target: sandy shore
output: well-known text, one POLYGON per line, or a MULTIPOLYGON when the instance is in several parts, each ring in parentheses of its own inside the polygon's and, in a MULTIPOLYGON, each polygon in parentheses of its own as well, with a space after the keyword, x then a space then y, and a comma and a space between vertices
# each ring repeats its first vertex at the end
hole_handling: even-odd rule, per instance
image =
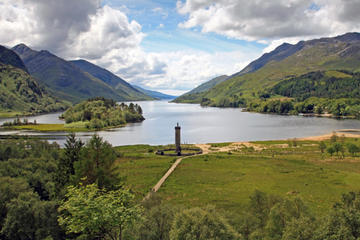
POLYGON ((298 140, 307 140, 320 141, 330 139, 332 135, 343 136, 353 138, 360 138, 360 129, 340 129, 330 133, 318 136, 313 136, 302 138, 298 138, 298 140))

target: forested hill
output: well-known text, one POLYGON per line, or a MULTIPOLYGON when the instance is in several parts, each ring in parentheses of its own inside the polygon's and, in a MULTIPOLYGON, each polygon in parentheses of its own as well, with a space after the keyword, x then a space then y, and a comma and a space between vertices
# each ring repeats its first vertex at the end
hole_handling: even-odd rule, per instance
POLYGON ((109 71, 85 60, 75 60, 70 62, 74 64, 82 70, 92 75, 92 76, 101 80, 115 89, 118 94, 125 97, 130 100, 133 99, 146 100, 150 100, 153 98, 143 93, 121 78, 109 71))
POLYGON ((11 50, 1 47, 0 48, 0 114, 2 116, 11 116, 17 114, 22 115, 44 113, 57 111, 66 109, 69 105, 69 104, 52 97, 45 88, 40 86, 37 81, 26 72, 26 69, 20 58, 11 50))
POLYGON ((120 101, 131 100, 144 100, 146 97, 127 96, 129 95, 122 94, 110 85, 86 72, 82 70, 74 64, 56 56, 56 55, 44 50, 40 51, 35 51, 23 44, 20 44, 12 48, 22 59, 30 74, 34 77, 41 83, 48 87, 55 95, 61 99, 65 99, 74 103, 93 97, 100 96, 120 101))
MULTIPOLYGON (((332 38, 324 38, 306 41, 302 41, 295 45, 287 44, 281 46, 251 63, 241 72, 201 94, 192 99, 182 99, 183 102, 188 102, 199 103, 210 106, 227 107, 245 107, 252 110, 259 108, 255 106, 266 100, 281 100, 285 96, 278 96, 272 95, 270 99, 263 98, 263 94, 282 81, 288 80, 294 78, 313 72, 322 71, 347 71, 355 73, 360 71, 360 33, 348 33, 343 35, 332 38)), ((334 89, 336 97, 340 94, 340 90, 334 89)), ((334 94, 322 97, 331 99, 334 94)))

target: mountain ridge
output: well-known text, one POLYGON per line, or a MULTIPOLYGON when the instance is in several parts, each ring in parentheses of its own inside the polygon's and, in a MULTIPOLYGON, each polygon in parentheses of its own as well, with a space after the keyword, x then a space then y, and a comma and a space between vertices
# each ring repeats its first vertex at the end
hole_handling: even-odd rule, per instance
POLYGON ((21 115, 35 114, 52 112, 66 109, 69 105, 69 104, 52 97, 47 90, 43 87, 31 76, 30 76, 20 58, 15 52, 0 45, 0 111, 1 115, 12 115, 12 113, 17 113, 21 115))
POLYGON ((117 101, 138 100, 142 100, 142 98, 136 97, 128 97, 126 94, 122 95, 110 85, 86 72, 74 64, 59 57, 45 50, 36 51, 28 47, 24 44, 19 44, 12 48, 22 59, 30 74, 38 80, 42 84, 48 87, 55 96, 61 99, 64 99, 76 103, 89 98, 99 96, 113 99, 117 101))
MULTIPOLYGON (((180 102, 201 103, 202 105, 224 107, 243 107, 250 108, 251 104, 258 104, 262 103, 263 92, 282 81, 311 72, 322 71, 331 71, 342 70, 356 72, 360 72, 360 33, 349 33, 335 37, 315 39, 306 41, 301 41, 294 45, 288 44, 284 44, 275 49, 271 52, 262 56, 251 63, 241 71, 193 99, 181 99, 180 102), (256 66, 259 62, 264 65, 254 71, 248 66, 256 66), (291 55, 287 56, 290 51, 291 55), (278 61, 275 57, 279 57, 278 61)), ((270 100, 278 98, 281 100, 282 96, 271 96, 270 100)), ((251 107, 253 109, 259 109, 255 107, 251 107)))
POLYGON ((116 75, 109 71, 90 62, 83 59, 78 59, 80 60, 73 60, 69 61, 78 67, 82 70, 101 80, 115 89, 120 95, 125 96, 130 99, 133 98, 137 98, 140 100, 151 100, 151 98, 147 95, 132 86, 132 85, 116 75))

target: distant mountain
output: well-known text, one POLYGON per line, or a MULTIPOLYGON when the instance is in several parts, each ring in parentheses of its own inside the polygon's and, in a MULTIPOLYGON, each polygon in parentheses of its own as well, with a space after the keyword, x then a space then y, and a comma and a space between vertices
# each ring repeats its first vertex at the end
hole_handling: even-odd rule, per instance
POLYGON ((20 58, 13 51, 0 46, 0 113, 8 113, 15 112, 20 115, 27 114, 33 114, 57 111, 66 109, 69 105, 52 97, 46 90, 46 89, 40 86, 35 79, 30 76, 26 71, 26 69, 20 58))
POLYGON ((39 51, 35 51, 23 44, 21 44, 14 47, 13 49, 22 59, 30 74, 42 84, 48 87, 53 94, 59 98, 67 100, 74 103, 86 99, 99 96, 113 99, 118 101, 133 100, 141 100, 144 98, 136 97, 129 97, 129 95, 121 94, 110 85, 82 70, 74 64, 56 56, 45 50, 39 51))
POLYGON ((218 84, 228 79, 230 77, 226 75, 222 75, 222 76, 217 77, 202 84, 190 91, 182 95, 174 100, 174 102, 180 102, 188 100, 196 99, 200 94, 205 92, 207 91, 218 84))
POLYGON ((19 56, 13 51, 5 47, 0 45, 0 62, 7 65, 11 65, 17 68, 21 69, 26 72, 28 72, 23 62, 19 56))
POLYGON ((119 95, 124 96, 130 100, 132 99, 143 100, 151 100, 152 98, 151 96, 135 88, 126 81, 107 70, 89 62, 85 60, 76 60, 72 61, 69 61, 78 67, 82 70, 101 80, 107 84, 114 88, 119 95))
POLYGON ((147 95, 154 98, 159 99, 164 99, 164 100, 168 99, 172 99, 176 98, 176 96, 170 95, 165 94, 157 91, 148 90, 140 87, 136 85, 133 85, 133 87, 147 95))
POLYGON ((331 38, 323 38, 306 41, 302 41, 294 45, 286 43, 280 46, 271 52, 264 55, 251 63, 241 71, 233 75, 226 80, 218 84, 207 91, 197 95, 196 98, 181 99, 181 102, 185 102, 202 103, 203 105, 220 106, 247 106, 259 98, 266 89, 270 89, 278 83, 291 78, 312 72, 320 71, 343 70, 354 72, 360 72, 360 33, 348 33, 343 35, 331 38))

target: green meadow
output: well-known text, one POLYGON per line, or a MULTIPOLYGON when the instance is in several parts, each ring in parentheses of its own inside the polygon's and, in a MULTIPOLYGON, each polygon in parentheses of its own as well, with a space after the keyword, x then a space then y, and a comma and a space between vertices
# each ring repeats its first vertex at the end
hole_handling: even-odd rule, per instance
MULTIPOLYGON (((233 212, 241 211, 248 201, 251 194, 256 190, 283 197, 298 196, 317 213, 325 213, 334 203, 340 199, 343 193, 360 190, 360 157, 352 155, 345 150, 344 157, 341 152, 332 156, 326 152, 322 153, 319 148, 319 142, 313 141, 291 141, 278 141, 252 142, 253 147, 242 146, 227 152, 215 152, 183 159, 181 163, 159 190, 158 195, 172 204, 191 207, 196 206, 215 205, 219 208, 233 212)), ((125 184, 130 186, 140 199, 151 189, 177 158, 155 155, 157 147, 142 145, 115 148, 122 154, 117 163, 120 171, 125 180, 125 184)), ((345 147, 350 143, 360 146, 360 140, 347 138, 336 140, 345 147)), ((328 148, 333 144, 329 141, 324 141, 328 148)), ((231 144, 227 143, 216 145, 227 147, 231 144)))

